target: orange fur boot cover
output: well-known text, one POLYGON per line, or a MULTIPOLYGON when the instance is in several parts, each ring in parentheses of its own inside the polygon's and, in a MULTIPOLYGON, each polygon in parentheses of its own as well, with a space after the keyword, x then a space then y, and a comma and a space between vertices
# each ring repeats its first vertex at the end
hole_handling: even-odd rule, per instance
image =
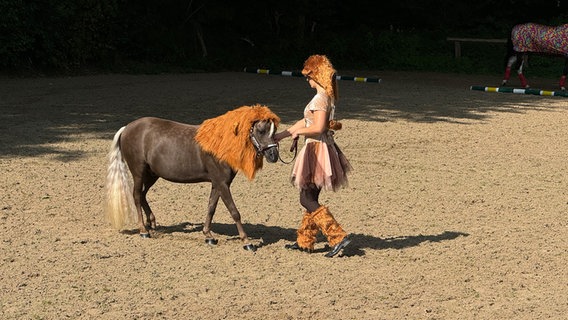
POLYGON ((199 128, 195 138, 203 150, 211 153, 219 159, 226 162, 236 171, 242 171, 249 180, 253 179, 257 170, 262 169, 263 158, 256 156, 256 151, 253 146, 249 136, 249 131, 255 121, 264 120, 271 120, 277 127, 280 121, 279 117, 271 111, 268 107, 261 105, 255 105, 251 106, 243 106, 233 110, 229 111, 223 115, 210 119, 204 121, 199 128))
POLYGON ((324 206, 322 206, 312 213, 312 218, 314 222, 326 237, 330 246, 334 246, 341 242, 347 235, 347 234, 334 218, 328 208, 324 206))
POLYGON ((307 250, 314 251, 314 244, 316 240, 316 236, 318 231, 318 227, 313 221, 312 217, 312 213, 305 212, 303 216, 302 222, 300 227, 297 231, 297 242, 300 247, 307 250))

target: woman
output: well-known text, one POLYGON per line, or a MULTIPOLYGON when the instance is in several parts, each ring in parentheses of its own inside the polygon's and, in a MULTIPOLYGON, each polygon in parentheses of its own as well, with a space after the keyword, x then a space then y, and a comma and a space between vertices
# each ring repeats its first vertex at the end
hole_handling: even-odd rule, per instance
POLYGON ((306 78, 311 88, 316 89, 316 94, 304 109, 304 118, 298 121, 288 129, 275 135, 275 140, 279 141, 287 137, 296 139, 300 136, 305 136, 305 144, 299 153, 292 171, 292 182, 300 191, 300 203, 305 209, 301 225, 297 231, 297 240, 294 244, 287 244, 285 248, 312 252, 317 234, 319 230, 326 236, 331 249, 325 256, 332 257, 341 252, 351 241, 344 230, 337 222, 327 207, 319 204, 319 195, 322 189, 335 191, 339 188, 347 185, 347 174, 352 168, 348 161, 335 142, 333 136, 334 130, 341 130, 341 123, 334 121, 335 102, 338 97, 337 82, 334 68, 328 58, 323 55, 312 55, 305 61, 302 73, 306 78))

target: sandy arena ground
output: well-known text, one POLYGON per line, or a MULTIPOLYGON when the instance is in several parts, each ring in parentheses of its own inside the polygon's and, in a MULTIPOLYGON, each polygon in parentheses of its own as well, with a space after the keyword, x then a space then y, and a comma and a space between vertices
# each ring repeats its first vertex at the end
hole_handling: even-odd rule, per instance
MULTIPOLYGON (((262 247, 255 253, 243 250, 232 220, 221 202, 212 227, 220 242, 215 248, 205 244, 202 230, 210 184, 175 184, 160 180, 148 195, 160 225, 152 239, 140 239, 134 226, 122 234, 110 228, 103 215, 106 156, 111 138, 118 128, 137 118, 150 115, 196 124, 241 105, 266 104, 282 118, 284 128, 299 118, 313 92, 302 78, 238 73, 166 75, 102 75, 67 78, 0 79, 0 226, 0 316, 4 319, 564 319, 568 312, 568 220, 566 213, 568 206, 568 98, 469 91, 469 85, 498 86, 499 77, 395 72, 343 72, 339 74, 382 78, 382 84, 341 81, 337 115, 345 126, 335 137, 354 167, 349 187, 336 193, 324 192, 321 198, 354 240, 343 257, 323 258, 324 238, 319 238, 316 254, 288 251, 283 246, 293 240, 302 214, 297 192, 288 182, 291 165, 266 163, 252 183, 239 173, 231 188, 250 238, 262 247)), ((557 79, 532 79, 532 86, 554 89, 557 79)))

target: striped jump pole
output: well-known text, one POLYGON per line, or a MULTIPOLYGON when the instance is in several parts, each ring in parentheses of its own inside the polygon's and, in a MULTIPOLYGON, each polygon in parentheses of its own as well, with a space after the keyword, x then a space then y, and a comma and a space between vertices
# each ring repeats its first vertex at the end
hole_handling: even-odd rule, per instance
MULTIPOLYGON (((251 73, 260 74, 273 75, 290 76, 299 77, 303 77, 302 73, 298 71, 278 71, 266 69, 257 69, 244 67, 244 72, 251 73)), ((343 80, 359 82, 365 82, 380 83, 382 79, 376 78, 357 77, 353 76, 343 76, 337 75, 336 78, 338 80, 343 80)))
POLYGON ((259 69, 247 68, 245 67, 243 72, 260 74, 273 75, 290 76, 299 77, 303 77, 302 73, 298 71, 278 71, 266 69, 259 69))
POLYGON ((545 96, 555 96, 568 97, 568 91, 550 91, 535 89, 523 89, 519 88, 501 87, 497 87, 475 86, 471 86, 470 89, 471 90, 490 92, 508 93, 521 94, 527 94, 545 96))

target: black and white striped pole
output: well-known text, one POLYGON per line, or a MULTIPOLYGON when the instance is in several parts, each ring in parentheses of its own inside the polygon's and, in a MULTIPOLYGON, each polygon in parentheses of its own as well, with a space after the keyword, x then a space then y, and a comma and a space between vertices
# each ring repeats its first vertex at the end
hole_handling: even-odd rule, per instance
MULTIPOLYGON (((261 69, 249 68, 245 67, 243 72, 259 74, 273 75, 290 76, 299 77, 303 77, 302 73, 298 71, 279 71, 267 69, 261 69)), ((353 76, 348 76, 336 75, 336 80, 342 80, 360 82, 380 83, 382 79, 376 78, 359 77, 353 76)))

